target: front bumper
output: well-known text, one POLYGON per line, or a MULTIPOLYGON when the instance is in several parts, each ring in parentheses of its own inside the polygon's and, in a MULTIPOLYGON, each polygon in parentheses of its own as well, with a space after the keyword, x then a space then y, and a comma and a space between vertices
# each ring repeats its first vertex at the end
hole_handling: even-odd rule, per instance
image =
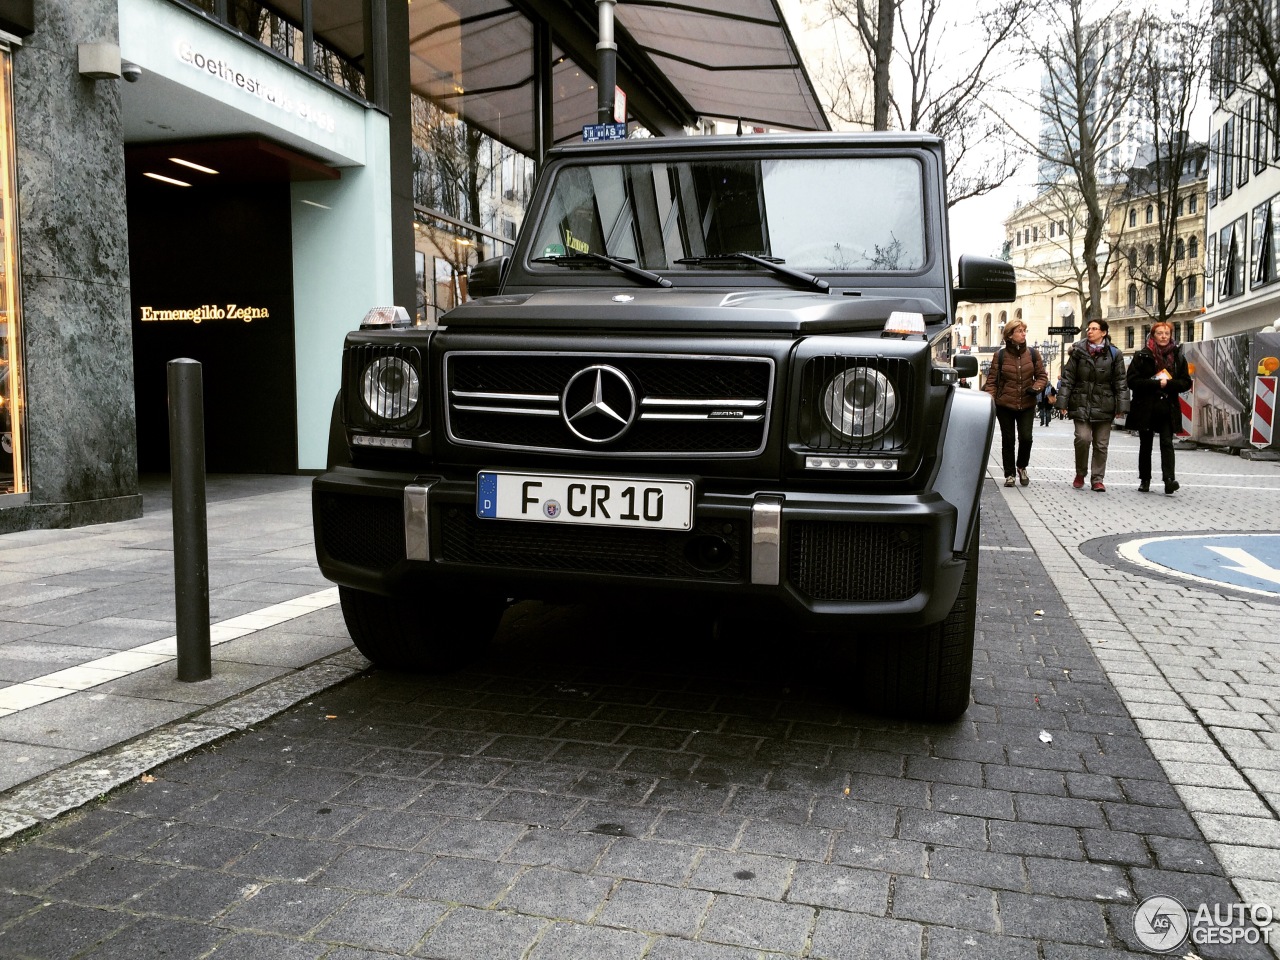
POLYGON ((452 582, 517 598, 584 599, 617 588, 629 596, 676 592, 739 608, 748 604, 779 610, 812 628, 829 628, 850 624, 919 627, 945 619, 959 591, 966 558, 956 553, 957 510, 937 493, 884 495, 763 489, 746 493, 698 489, 693 530, 679 532, 571 526, 560 523, 482 519, 476 516, 476 480, 339 468, 317 477, 312 488, 317 557, 323 574, 339 584, 384 595, 409 595, 425 581, 452 582))

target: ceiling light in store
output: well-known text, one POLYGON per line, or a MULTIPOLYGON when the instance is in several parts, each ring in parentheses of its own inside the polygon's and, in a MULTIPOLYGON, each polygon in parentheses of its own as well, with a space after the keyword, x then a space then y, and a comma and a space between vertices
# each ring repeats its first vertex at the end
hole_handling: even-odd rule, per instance
POLYGON ((305 204, 327 210, 331 209, 330 207, 320 203, 305 199, 302 199, 301 202, 305 204))
POLYGON ((173 185, 184 187, 191 187, 190 183, 165 176, 156 173, 146 172, 144 176, 173 185))
POLYGON ((220 171, 177 157, 169 157, 170 161, 200 172, 216 175, 220 171))

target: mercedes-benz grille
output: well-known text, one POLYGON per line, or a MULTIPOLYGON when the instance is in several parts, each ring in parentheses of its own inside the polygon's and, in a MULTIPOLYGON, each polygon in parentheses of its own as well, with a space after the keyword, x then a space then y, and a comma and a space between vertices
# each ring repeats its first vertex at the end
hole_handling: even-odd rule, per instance
POLYGON ((763 450, 768 427, 774 370, 772 359, 705 356, 456 352, 445 356, 448 431, 451 442, 476 446, 618 456, 666 456, 709 457, 752 456, 763 450))

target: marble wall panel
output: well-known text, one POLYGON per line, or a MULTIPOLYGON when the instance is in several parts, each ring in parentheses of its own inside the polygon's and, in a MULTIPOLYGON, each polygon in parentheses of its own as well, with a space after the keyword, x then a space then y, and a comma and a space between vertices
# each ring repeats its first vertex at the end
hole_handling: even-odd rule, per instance
MULTIPOLYGON (((80 42, 118 42, 117 0, 42 0, 36 7, 36 31, 14 54, 14 99, 26 384, 30 503, 19 511, 33 525, 61 525, 118 519, 140 508, 137 480, 127 221, 119 81, 91 81, 79 76, 77 46, 80 42)), ((14 512, 0 530, 22 519, 14 512)))
POLYGON ((25 278, 29 460, 32 500, 39 502, 91 501, 137 493, 137 471, 131 330, 127 321, 128 291, 117 286, 38 276, 25 278))

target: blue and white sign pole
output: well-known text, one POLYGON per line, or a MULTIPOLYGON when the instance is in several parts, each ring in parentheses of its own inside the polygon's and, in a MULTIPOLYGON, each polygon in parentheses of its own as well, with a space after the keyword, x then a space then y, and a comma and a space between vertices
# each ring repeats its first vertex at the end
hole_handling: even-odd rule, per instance
POLYGON ((615 41, 614 20, 616 0, 596 0, 598 16, 598 41, 596 45, 598 68, 597 82, 598 86, 598 124, 609 124, 614 115, 614 92, 616 84, 616 67, 617 45, 615 41))

